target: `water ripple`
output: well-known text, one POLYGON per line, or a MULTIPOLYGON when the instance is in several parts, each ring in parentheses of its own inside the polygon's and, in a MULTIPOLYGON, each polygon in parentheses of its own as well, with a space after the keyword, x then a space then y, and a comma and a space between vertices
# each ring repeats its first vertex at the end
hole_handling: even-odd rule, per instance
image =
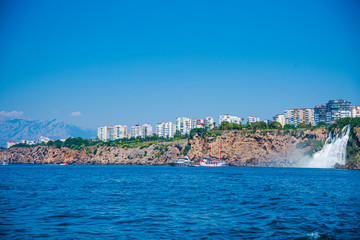
POLYGON ((68 166, 64 167, 44 166, 13 165, 0 169, 0 239, 179 239, 358 239, 360 230, 360 171, 329 169, 244 168, 181 168, 142 166, 68 166))

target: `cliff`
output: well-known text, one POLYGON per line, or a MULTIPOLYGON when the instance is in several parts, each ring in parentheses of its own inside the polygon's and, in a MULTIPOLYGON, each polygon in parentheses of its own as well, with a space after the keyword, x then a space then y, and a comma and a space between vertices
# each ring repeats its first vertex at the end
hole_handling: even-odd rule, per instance
MULTIPOLYGON (((165 142, 154 144, 145 148, 140 147, 132 148, 110 147, 97 145, 76 150, 70 149, 65 147, 59 148, 47 146, 40 146, 25 148, 12 148, 6 151, 6 159, 11 164, 59 164, 63 163, 74 164, 108 164, 149 165, 156 165, 165 164, 170 161, 177 159, 182 155, 181 150, 187 145, 187 141, 177 141, 173 142, 165 142)), ((4 150, 0 154, 1 159, 3 159, 4 150)))
POLYGON ((197 136, 190 140, 191 148, 188 154, 191 159, 196 159, 202 156, 209 156, 219 158, 221 148, 221 158, 230 161, 231 165, 242 166, 284 166, 289 165, 299 157, 303 157, 303 154, 312 150, 314 140, 323 143, 327 137, 328 133, 326 129, 317 129, 313 130, 297 130, 289 131, 285 130, 275 131, 258 131, 254 133, 249 133, 242 131, 225 131, 221 136, 207 135, 203 137, 197 136), (309 143, 302 145, 299 148, 299 143, 309 143))
POLYGON ((349 161, 345 168, 354 169, 360 169, 360 127, 354 127, 351 131, 351 132, 348 145, 348 155, 349 161))
MULTIPOLYGON (((209 151, 211 148, 210 157, 220 157, 220 148, 221 146, 222 158, 237 166, 283 166, 291 163, 292 159, 306 152, 313 151, 313 141, 324 142, 328 134, 327 130, 323 129, 316 129, 314 130, 302 130, 258 131, 254 133, 249 133, 245 131, 224 131, 221 135, 209 134, 202 136, 196 135, 188 141, 161 142, 145 147, 124 148, 120 147, 97 146, 85 147, 79 150, 75 150, 63 147, 59 148, 47 146, 39 146, 27 148, 12 148, 7 151, 7 158, 9 163, 38 164, 58 164, 62 163, 75 164, 131 164, 154 165, 166 164, 182 156, 185 148, 189 143, 191 147, 188 153, 189 157, 194 160, 209 156, 209 151), (300 143, 306 143, 299 147, 300 143)), ((4 151, 0 151, 0 158, 3 158, 4 151)))

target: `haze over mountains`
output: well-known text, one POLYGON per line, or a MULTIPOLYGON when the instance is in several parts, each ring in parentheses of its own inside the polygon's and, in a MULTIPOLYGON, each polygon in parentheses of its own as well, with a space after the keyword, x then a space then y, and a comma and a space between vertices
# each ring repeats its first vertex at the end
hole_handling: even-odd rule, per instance
POLYGON ((16 142, 23 140, 34 140, 42 136, 48 137, 54 140, 58 139, 62 139, 70 137, 75 137, 92 138, 96 137, 96 130, 90 129, 86 129, 65 123, 65 122, 54 119, 45 121, 20 119, 14 119, 10 120, 0 120, 0 147, 5 147, 7 142, 11 141, 16 142))

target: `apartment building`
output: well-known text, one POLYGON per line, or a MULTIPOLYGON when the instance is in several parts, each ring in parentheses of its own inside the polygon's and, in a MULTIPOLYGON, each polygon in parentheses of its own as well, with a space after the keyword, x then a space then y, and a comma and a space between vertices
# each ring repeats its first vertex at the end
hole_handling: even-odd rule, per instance
POLYGON ((299 108, 297 109, 293 109, 285 110, 284 114, 285 118, 285 124, 292 124, 296 126, 300 123, 305 123, 314 125, 315 124, 314 115, 314 109, 312 108, 299 108))
POLYGON ((157 135, 160 137, 168 138, 172 138, 174 136, 176 129, 176 125, 174 123, 170 122, 164 122, 162 123, 158 123, 157 126, 157 135))
POLYGON ((324 105, 319 105, 314 107, 314 117, 315 125, 316 125, 320 122, 326 123, 326 110, 327 112, 326 104, 322 104, 324 105))
POLYGON ((176 118, 176 130, 180 131, 181 134, 189 134, 191 129, 192 129, 192 119, 187 117, 180 117, 176 118))
POLYGON ((283 114, 277 114, 279 115, 275 115, 273 118, 273 120, 279 122, 282 126, 283 128, 285 124, 285 115, 283 114))
POLYGON ((135 137, 141 137, 142 135, 142 127, 138 124, 137 124, 131 127, 131 137, 137 138, 135 137))
POLYGON ((152 126, 149 124, 143 124, 142 127, 142 136, 143 138, 152 136, 153 135, 152 126))
POLYGON ((255 116, 249 116, 247 120, 247 122, 251 124, 252 123, 256 122, 260 122, 260 118, 255 116))
POLYGON ((241 124, 241 118, 236 116, 232 116, 228 114, 222 114, 224 115, 220 115, 219 118, 219 125, 224 121, 226 121, 230 123, 234 123, 241 124))
POLYGON ((347 117, 351 117, 352 110, 351 103, 351 102, 340 99, 336 99, 338 100, 330 100, 326 105, 326 123, 329 124, 333 123, 336 119, 347 117))
POLYGON ((102 141, 113 140, 124 138, 127 136, 127 126, 125 125, 117 125, 113 126, 107 126, 99 127, 97 130, 97 135, 98 139, 102 141))
POLYGON ((351 117, 360 117, 360 106, 353 106, 352 108, 352 112, 351 117))

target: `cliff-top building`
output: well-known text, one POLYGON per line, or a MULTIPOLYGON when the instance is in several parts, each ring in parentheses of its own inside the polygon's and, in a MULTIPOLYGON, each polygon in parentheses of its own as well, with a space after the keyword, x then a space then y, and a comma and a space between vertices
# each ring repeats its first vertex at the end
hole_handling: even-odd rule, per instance
POLYGON ((297 109, 293 109, 285 110, 284 114, 285 118, 285 124, 292 124, 296 126, 300 123, 312 124, 313 125, 315 124, 314 115, 314 109, 312 108, 295 108, 297 109))
POLYGON ((107 126, 99 127, 97 133, 97 135, 98 139, 102 141, 113 140, 124 138, 127 136, 127 126, 125 125, 117 125, 113 126, 107 126))
POLYGON ((255 116, 249 116, 247 120, 247 122, 251 124, 252 123, 256 122, 260 122, 260 118, 255 116))
POLYGON ((131 137, 138 138, 136 137, 141 137, 142 135, 142 127, 138 124, 137 124, 131 127, 131 137))
POLYGON ((277 114, 279 115, 275 115, 273 118, 273 120, 279 122, 283 128, 285 124, 285 115, 283 114, 277 114))
POLYGON ((352 112, 351 116, 354 117, 360 117, 360 106, 353 106, 352 108, 352 112))
POLYGON ((189 134, 191 129, 192 129, 192 119, 191 119, 187 117, 180 117, 176 118, 176 129, 178 132, 179 130, 181 134, 189 134))
POLYGON ((332 123, 337 119, 347 117, 351 117, 352 115, 352 111, 353 109, 351 105, 351 102, 340 99, 336 99, 338 100, 331 100, 327 103, 322 105, 316 106, 314 109, 314 114, 315 124, 318 124, 319 122, 323 122, 327 124, 331 124, 332 123))
POLYGON ((347 117, 351 117, 352 108, 351 106, 351 102, 340 99, 336 99, 338 100, 330 100, 326 105, 326 123, 329 124, 333 123, 336 119, 347 117))
POLYGON ((160 137, 166 138, 170 138, 174 137, 176 127, 174 123, 170 122, 164 122, 162 123, 158 123, 157 126, 157 135, 160 137))
POLYGON ((147 137, 151 137, 153 135, 152 126, 149 124, 143 124, 142 127, 142 136, 143 138, 147 137))
POLYGON ((236 116, 232 116, 228 114, 222 114, 224 115, 220 115, 219 118, 219 125, 224 121, 226 121, 230 123, 234 123, 241 124, 241 118, 236 116))

